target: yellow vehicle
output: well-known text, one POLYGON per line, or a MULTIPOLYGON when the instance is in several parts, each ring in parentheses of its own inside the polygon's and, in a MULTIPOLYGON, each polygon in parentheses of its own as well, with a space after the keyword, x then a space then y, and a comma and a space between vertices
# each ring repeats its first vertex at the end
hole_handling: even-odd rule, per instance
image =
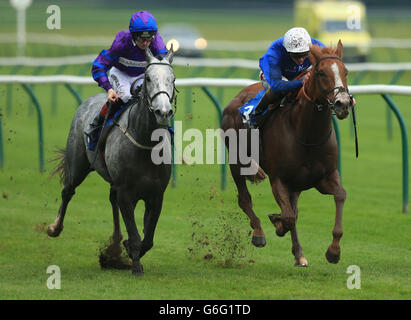
POLYGON ((366 9, 363 3, 359 1, 346 1, 324 0, 320 1, 306 0, 297 0, 294 4, 294 10, 295 26, 304 27, 312 37, 318 39, 327 46, 335 46, 340 38, 344 46, 344 61, 365 61, 370 49, 371 37, 367 30, 366 13, 366 9))

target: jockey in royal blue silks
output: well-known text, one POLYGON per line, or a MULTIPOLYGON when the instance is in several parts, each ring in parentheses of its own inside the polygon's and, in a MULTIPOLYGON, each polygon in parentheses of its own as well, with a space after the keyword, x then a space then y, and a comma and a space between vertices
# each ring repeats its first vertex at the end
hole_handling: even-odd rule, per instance
POLYGON ((121 106, 129 101, 132 96, 131 92, 142 86, 145 70, 147 64, 145 51, 148 46, 155 57, 163 57, 167 54, 167 50, 163 40, 158 31, 157 24, 155 19, 152 14, 146 11, 138 11, 133 14, 130 21, 128 30, 120 31, 116 36, 110 48, 102 50, 98 56, 94 61, 92 67, 92 76, 99 86, 106 90, 108 101, 94 119, 85 133, 88 137, 88 149, 94 150, 104 120, 109 109, 111 114, 114 114, 121 106), (109 76, 106 74, 110 70, 109 76), (133 83, 134 87, 130 90, 133 83))
POLYGON ((249 125, 249 127, 255 128, 256 124, 255 120, 261 115, 267 112, 265 104, 261 102, 264 95, 269 87, 276 97, 284 96, 288 92, 302 87, 304 79, 292 80, 304 70, 308 69, 311 65, 309 58, 309 44, 317 45, 324 47, 323 43, 311 37, 305 29, 300 27, 296 27, 287 31, 284 36, 274 41, 271 45, 268 50, 259 60, 259 65, 261 70, 260 79, 264 88, 255 97, 251 99, 243 106, 239 110, 243 117, 243 121, 249 125))

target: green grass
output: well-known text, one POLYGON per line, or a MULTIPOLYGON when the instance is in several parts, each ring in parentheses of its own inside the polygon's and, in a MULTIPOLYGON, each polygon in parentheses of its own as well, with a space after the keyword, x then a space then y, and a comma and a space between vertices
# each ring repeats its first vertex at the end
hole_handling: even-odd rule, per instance
MULTIPOLYGON (((388 141, 386 131, 385 102, 377 95, 357 96, 357 113, 360 154, 355 160, 354 141, 350 133, 348 120, 340 121, 343 182, 348 194, 343 217, 342 257, 337 265, 329 264, 323 255, 331 241, 335 210, 333 198, 311 190, 303 193, 299 202, 298 237, 311 267, 302 269, 293 267, 290 234, 279 239, 266 215, 279 211, 267 181, 250 187, 255 210, 261 221, 268 242, 265 248, 254 248, 250 242, 248 219, 237 206, 237 194, 231 177, 227 176, 227 190, 220 190, 220 167, 216 165, 177 165, 177 188, 169 187, 166 192, 163 209, 156 232, 153 248, 142 260, 145 270, 144 278, 133 278, 129 271, 101 270, 98 263, 98 250, 112 233, 112 214, 108 199, 109 185, 93 172, 78 189, 69 206, 62 234, 57 238, 49 238, 44 231, 56 216, 60 202, 60 186, 57 178, 50 179, 48 175, 55 164, 46 162, 46 173, 39 174, 38 144, 36 116, 24 90, 15 84, 12 88, 12 108, 6 107, 7 85, 1 85, 0 97, 5 155, 5 167, 0 173, 0 299, 301 299, 411 299, 411 238, 409 214, 402 214, 401 173, 401 140, 398 124, 393 121, 394 137, 388 141), (57 265, 61 268, 62 290, 49 290, 46 286, 48 265, 57 265), (347 268, 350 264, 361 267, 361 290, 347 290, 347 268), (212 253, 213 259, 203 258, 212 253)), ((272 39, 293 24, 285 18, 272 20, 275 30, 269 28, 268 13, 245 22, 238 17, 223 17, 223 13, 214 15, 157 12, 160 19, 185 20, 198 24, 209 38, 216 39, 272 39), (215 23, 205 26, 212 16, 215 23), (257 22, 263 27, 255 33, 257 22), (226 25, 224 33, 219 32, 226 25)), ((46 159, 51 159, 56 145, 63 148, 77 103, 62 85, 57 86, 57 110, 52 114, 51 85, 35 85, 35 91, 43 109, 46 159)), ((197 128, 201 130, 218 127, 217 115, 212 104, 200 88, 181 89, 176 120, 183 120, 183 128, 197 128), (186 114, 188 100, 191 105, 191 115, 186 114)), ((79 11, 64 18, 62 33, 71 34, 109 34, 121 29, 123 15, 128 20, 130 9, 113 10, 110 21, 96 29, 91 24, 108 13, 102 10, 79 11)), ((256 78, 255 72, 237 69, 228 74, 227 70, 208 68, 200 76, 256 78)), ((43 7, 35 4, 28 26, 35 32, 42 32, 43 7)), ((410 128, 411 111, 408 97, 393 96, 410 128)), ((369 73, 361 83, 389 83, 392 73, 369 73)), ((211 89, 224 106, 240 89, 211 89)), ((13 30, 13 16, 1 10, 0 20, 8 22, 4 32, 13 30)), ((81 91, 83 99, 101 90, 97 86, 84 86, 81 91)), ((190 68, 175 67, 177 78, 189 77, 193 72, 190 68)), ((143 204, 139 203, 136 210, 136 220, 141 233, 142 227, 143 204)), ((72 66, 65 69, 64 74, 79 74, 82 67, 72 66)), ((54 74, 57 68, 43 68, 39 74, 54 74)), ((398 83, 410 84, 411 77, 405 73, 398 83)), ((390 24, 386 21, 377 21, 385 33, 390 24)), ((20 74, 33 74, 35 68, 22 68, 20 74)), ((1 74, 10 74, 11 68, 2 67, 1 74)), ((384 50, 377 55, 384 58, 384 50)), ((350 82, 356 76, 352 72, 350 82)), ((123 223, 123 235, 127 237, 123 223)))

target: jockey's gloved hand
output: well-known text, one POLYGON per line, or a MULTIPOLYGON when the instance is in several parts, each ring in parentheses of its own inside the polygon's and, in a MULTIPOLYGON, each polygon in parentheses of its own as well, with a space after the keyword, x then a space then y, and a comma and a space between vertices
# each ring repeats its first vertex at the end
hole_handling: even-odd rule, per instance
POLYGON ((356 105, 356 101, 353 95, 351 94, 349 95, 351 102, 351 106, 355 106, 356 105))

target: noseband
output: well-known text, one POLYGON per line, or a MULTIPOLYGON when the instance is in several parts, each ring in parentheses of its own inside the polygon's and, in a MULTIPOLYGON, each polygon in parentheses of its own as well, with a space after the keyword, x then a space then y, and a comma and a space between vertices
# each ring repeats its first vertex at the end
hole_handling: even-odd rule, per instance
MULTIPOLYGON (((147 86, 147 82, 145 78, 144 81, 144 90, 143 94, 148 103, 148 107, 151 112, 155 111, 152 105, 152 102, 155 98, 156 97, 161 94, 166 94, 169 99, 169 101, 176 111, 177 107, 177 97, 176 92, 180 92, 176 89, 175 84, 175 80, 174 78, 173 85, 173 92, 171 98, 167 91, 160 91, 156 92, 153 96, 150 97, 148 93, 147 86)), ((173 69, 173 68, 170 64, 166 64, 157 62, 152 62, 154 63, 149 63, 146 67, 146 71, 150 66, 155 65, 167 66, 173 69)))

